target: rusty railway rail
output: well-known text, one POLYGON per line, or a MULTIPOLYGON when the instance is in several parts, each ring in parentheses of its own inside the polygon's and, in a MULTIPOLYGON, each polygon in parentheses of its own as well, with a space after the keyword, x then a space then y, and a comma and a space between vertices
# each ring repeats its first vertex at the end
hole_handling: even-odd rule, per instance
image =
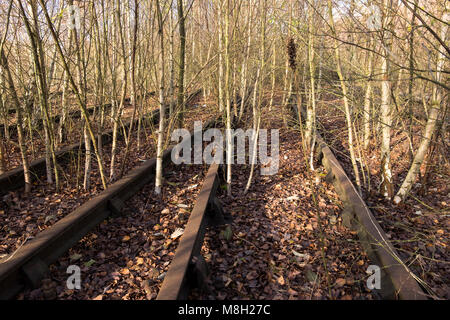
MULTIPOLYGON (((82 113, 81 110, 70 111, 67 118, 77 119, 82 117, 82 113)), ((9 133, 12 135, 17 134, 16 124, 14 123, 8 126, 9 133)), ((100 106, 94 106, 87 109, 88 114, 91 115, 97 110, 99 110, 100 106)), ((51 118, 54 123, 59 123, 61 118, 61 114, 57 114, 51 117, 51 118)), ((5 113, 10 114, 15 114, 17 110, 15 108, 11 108, 7 110, 6 109, 5 113)), ((112 103, 107 103, 102 106, 105 110, 112 107, 112 103)), ((147 97, 155 96, 155 91, 151 91, 146 94, 147 97)), ((43 124, 41 118, 37 123, 38 128, 42 128, 43 124)), ((126 103, 131 103, 131 98, 129 97, 124 99, 126 103)), ((4 123, 0 125, 0 131, 4 131, 5 127, 4 123)), ((29 107, 32 108, 33 106, 29 107)))
MULTIPOLYGON (((23 167, 18 167, 8 171, 1 175, 0 176, 0 195, 24 186, 24 172, 23 167)), ((84 152, 85 141, 70 145, 63 148, 56 152, 56 157, 58 162, 69 160, 73 155, 78 153, 79 151, 84 152)), ((34 180, 45 172, 46 168, 46 161, 44 156, 31 162, 29 166, 32 180, 34 180)), ((98 136, 100 136, 103 145, 112 142, 112 137, 113 129, 110 129, 98 136)), ((154 123, 158 122, 159 116, 159 110, 154 110, 147 118, 154 123)), ((131 121, 124 124, 124 128, 129 128, 131 121)), ((123 132, 121 129, 118 134, 123 137, 123 132)))
MULTIPOLYGON (((47 229, 41 232, 14 253, 0 261, 0 300, 11 299, 27 286, 35 287, 39 286, 40 282, 48 271, 48 266, 53 263, 84 236, 96 226, 109 216, 119 214, 124 206, 124 201, 130 198, 154 177, 156 164, 156 158, 152 158, 131 171, 123 178, 114 183, 107 189, 79 207, 47 229)), ((164 151, 162 163, 167 164, 173 148, 164 151)), ((204 130, 214 126, 220 120, 212 120, 204 126, 204 130)), ((197 132, 190 136, 193 140, 197 132)))
MULTIPOLYGON (((24 174, 23 167, 19 166, 0 175, 0 195, 4 194, 10 191, 23 187, 25 183, 24 180, 24 174)), ((84 152, 85 141, 70 145, 63 148, 56 152, 57 161, 66 161, 68 160, 80 151, 84 152)), ((33 180, 45 173, 46 165, 45 157, 42 157, 29 163, 32 181, 33 180)), ((113 129, 109 129, 100 136, 103 145, 112 142, 112 137, 113 129)), ((155 124, 159 121, 159 110, 155 110, 145 117, 149 121, 155 124)), ((196 90, 186 98, 186 103, 190 102, 201 93, 201 90, 196 90)), ((132 121, 128 121, 123 126, 124 129, 128 129, 132 121)), ((119 130, 119 136, 123 136, 123 130, 119 130)), ((138 120, 135 120, 134 124, 136 124, 138 120)))
POLYGON ((219 173, 220 165, 215 163, 210 166, 205 179, 203 185, 190 216, 186 227, 169 268, 157 297, 157 300, 183 300, 188 298, 189 288, 198 287, 202 288, 208 272, 205 260, 200 253, 207 227, 210 226, 216 226, 231 223, 231 216, 225 214, 219 201, 216 197, 216 193, 219 182, 219 173))
MULTIPOLYGON (((337 192, 344 204, 343 219, 345 225, 353 230, 357 231, 360 242, 373 264, 378 265, 381 270, 381 290, 376 290, 385 299, 416 300, 420 300, 427 299, 427 296, 422 288, 416 280, 417 278, 402 260, 368 207, 356 189, 340 163, 335 156, 321 135, 317 132, 317 142, 315 151, 321 161, 327 172, 326 181, 334 185, 337 192)), ((292 96, 290 102, 291 107, 298 124, 300 119, 299 110, 302 118, 306 120, 304 108, 299 109, 292 96)))
MULTIPOLYGON (((220 201, 216 196, 217 189, 221 181, 221 164, 214 163, 210 165, 200 192, 197 198, 184 231, 174 255, 157 297, 157 300, 187 300, 190 290, 194 288, 207 289, 206 281, 209 273, 208 267, 205 260, 201 254, 201 250, 206 232, 208 227, 213 227, 232 223, 232 219, 231 215, 225 212, 220 201)), ((236 97, 235 103, 238 105, 242 102, 242 97, 236 97)), ((238 118, 233 116, 232 125, 236 125, 238 118)), ((243 101, 246 103, 247 99, 243 101)))
MULTIPOLYGON (((82 115, 81 110, 74 110, 76 111, 71 111, 67 116, 67 118, 73 119, 77 119, 82 117, 82 115)), ((10 135, 17 135, 17 125, 18 124, 14 123, 8 126, 8 128, 10 135)), ((51 119, 54 123, 59 123, 61 119, 61 116, 62 115, 59 114, 52 116, 51 119)), ((94 114, 95 111, 99 109, 99 107, 91 107, 87 109, 88 114, 90 115, 94 114)), ((36 124, 37 128, 40 129, 44 126, 43 125, 42 119, 39 119, 36 124)), ((111 108, 112 104, 109 103, 104 105, 105 110, 106 109, 111 108)), ((0 131, 4 131, 5 130, 5 126, 4 124, 0 124, 0 131)), ((15 109, 11 109, 9 110, 14 110, 14 112, 8 112, 11 114, 15 113, 15 109)))

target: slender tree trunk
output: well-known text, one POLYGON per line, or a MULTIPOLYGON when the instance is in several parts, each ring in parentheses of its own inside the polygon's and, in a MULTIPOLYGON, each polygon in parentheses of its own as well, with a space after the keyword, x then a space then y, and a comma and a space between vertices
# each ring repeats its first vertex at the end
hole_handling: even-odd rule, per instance
POLYGON ((121 99, 120 100, 118 109, 114 119, 113 134, 113 139, 111 151, 110 174, 110 180, 114 180, 116 170, 115 169, 115 164, 117 149, 118 132, 121 121, 121 116, 123 111, 127 90, 127 84, 128 80, 127 71, 128 73, 127 64, 127 60, 125 38, 122 26, 121 17, 121 4, 119 0, 117 0, 116 5, 116 24, 120 41, 122 60, 123 71, 121 99))
MULTIPOLYGON (((437 120, 439 115, 442 97, 442 89, 435 85, 434 84, 431 105, 429 110, 427 123, 418 149, 415 154, 414 159, 406 177, 396 195, 394 198, 394 203, 399 203, 406 198, 416 180, 422 164, 431 142, 434 132, 435 134, 437 120)), ((442 44, 439 49, 437 62, 435 79, 439 82, 442 80, 442 72, 444 69, 446 58, 442 44)), ((441 38, 445 40, 448 29, 448 25, 443 25, 441 32, 441 38)), ((450 15, 448 12, 443 14, 442 21, 449 21, 450 15)))
POLYGON ((240 106, 239 117, 239 121, 242 117, 244 112, 245 106, 245 102, 247 98, 247 88, 248 78, 249 62, 251 42, 251 37, 252 35, 250 25, 251 27, 252 15, 252 10, 253 6, 250 0, 248 5, 249 7, 247 25, 247 41, 246 52, 242 63, 241 86, 241 98, 242 98, 240 106))
POLYGON ((174 95, 175 89, 175 53, 174 36, 175 32, 173 22, 173 14, 174 13, 170 12, 169 24, 170 32, 170 57, 171 55, 170 64, 170 72, 169 89, 168 96, 170 100, 169 105, 169 113, 168 111, 169 118, 173 115, 174 111, 175 103, 174 95))
MULTIPOLYGON (((391 48, 389 37, 387 32, 383 32, 382 49, 383 52, 381 58, 382 63, 381 70, 382 81, 381 84, 381 116, 380 121, 382 137, 381 138, 381 175, 382 179, 381 186, 381 191, 385 198, 391 199, 394 191, 393 186, 390 158, 390 146, 392 117, 391 110, 391 94, 392 94, 390 81, 389 56, 391 48)), ((384 29, 390 26, 389 19, 386 14, 383 20, 384 29)), ((388 10, 390 0, 384 0, 384 6, 385 10, 388 10)))
POLYGON ((130 65, 131 69, 131 78, 133 97, 133 112, 126 141, 126 147, 124 156, 120 172, 120 176, 123 176, 128 158, 131 137, 134 126, 135 119, 138 106, 137 100, 138 100, 136 93, 136 52, 137 38, 139 10, 139 6, 137 0, 134 0, 135 13, 134 18, 134 25, 131 37, 132 38, 131 51, 130 53, 131 55, 130 65))
POLYGON ((271 95, 269 105, 269 111, 271 111, 273 106, 275 91, 276 71, 276 55, 277 49, 276 51, 276 46, 275 39, 272 48, 272 69, 271 76, 272 74, 271 91, 271 95))
MULTIPOLYGON (((313 10, 310 6, 308 9, 308 63, 309 67, 310 87, 310 102, 308 103, 307 110, 306 121, 305 138, 308 150, 307 151, 311 153, 312 158, 314 147, 313 142, 315 142, 316 103, 315 86, 315 81, 314 44, 314 37, 313 10)), ((310 169, 313 170, 312 161, 310 161, 310 169)))
POLYGON ((87 127, 94 149, 96 155, 102 182, 104 190, 107 187, 102 160, 98 152, 96 138, 92 129, 91 124, 89 120, 89 115, 85 104, 80 94, 80 92, 71 73, 66 60, 63 52, 58 38, 54 29, 52 22, 45 5, 44 0, 40 0, 42 10, 45 16, 45 19, 50 30, 53 39, 58 50, 58 53, 63 64, 63 66, 68 75, 70 83, 75 94, 82 113, 84 118, 86 122, 87 127))
POLYGON ((334 44, 334 48, 336 64, 336 68, 340 82, 342 92, 347 125, 348 135, 348 140, 350 156, 355 177, 356 183, 360 191, 361 184, 360 177, 355 155, 353 137, 353 131, 351 115, 350 107, 348 99, 348 92, 346 83, 342 71, 340 59, 340 53, 337 40, 336 39, 337 34, 336 32, 332 10, 332 4, 331 0, 328 0, 329 18, 329 25, 330 23, 332 33, 335 39, 334 44))
POLYGON ((226 4, 225 17, 224 48, 225 52, 224 54, 225 64, 225 93, 226 115, 226 127, 227 131, 226 138, 226 143, 227 173, 227 192, 228 196, 231 196, 232 165, 233 153, 232 147, 231 126, 232 113, 231 112, 230 84, 230 75, 231 71, 230 58, 230 37, 229 33, 230 29, 229 23, 230 9, 230 0, 225 0, 226 4))
POLYGON ((257 74, 254 91, 253 110, 253 130, 254 134, 252 138, 252 142, 254 143, 253 153, 251 156, 252 161, 250 169, 250 173, 244 193, 247 193, 251 185, 254 170, 256 162, 257 147, 258 143, 260 122, 261 112, 261 106, 263 98, 264 69, 265 61, 266 37, 266 14, 267 0, 260 0, 260 6, 261 11, 260 16, 261 21, 260 30, 260 63, 258 67, 257 74))
POLYGON ((417 1, 419 0, 414 0, 414 7, 412 16, 411 21, 411 29, 409 37, 409 72, 408 95, 408 114, 409 118, 408 125, 408 134, 410 138, 410 142, 409 155, 411 162, 414 156, 413 153, 414 152, 413 147, 413 131, 412 129, 413 125, 412 120, 413 122, 413 113, 414 97, 413 93, 414 81, 414 44, 415 22, 417 7, 417 1))
POLYGON ((367 84, 364 101, 363 127, 364 133, 364 149, 368 148, 370 141, 370 133, 371 111, 372 88, 372 86, 373 62, 373 55, 370 51, 368 54, 368 73, 367 71, 368 77, 367 84))
MULTIPOLYGON (((287 92, 289 84, 289 70, 290 66, 289 61, 289 56, 286 56, 285 69, 285 73, 283 89, 283 96, 282 103, 286 106, 288 100, 290 96, 290 92, 287 92)), ((291 34, 292 18, 293 20, 292 13, 292 3, 290 0, 289 5, 289 13, 288 32, 287 39, 291 39, 291 34)))
POLYGON ((219 70, 218 89, 219 109, 222 113, 224 109, 224 95, 223 91, 224 87, 223 85, 224 79, 224 71, 223 54, 224 56, 223 49, 223 23, 222 19, 223 1, 225 0, 218 0, 219 2, 218 13, 218 39, 219 61, 219 65, 218 66, 219 70))
POLYGON ((164 78, 165 74, 164 61, 164 29, 162 13, 161 12, 160 1, 156 0, 156 5, 158 25, 158 35, 160 48, 159 57, 159 66, 160 70, 159 75, 159 82, 160 86, 159 93, 160 115, 157 146, 156 176, 155 181, 155 193, 160 195, 162 190, 162 177, 163 155, 163 144, 165 125, 165 113, 164 90, 164 78))
POLYGON ((185 64, 186 56, 185 58, 186 45, 186 41, 185 18, 183 8, 183 0, 177 0, 178 21, 179 27, 180 42, 179 63, 178 86, 177 106, 179 109, 178 118, 179 126, 182 127, 183 123, 184 115, 185 111, 184 98, 184 88, 185 68, 185 64))

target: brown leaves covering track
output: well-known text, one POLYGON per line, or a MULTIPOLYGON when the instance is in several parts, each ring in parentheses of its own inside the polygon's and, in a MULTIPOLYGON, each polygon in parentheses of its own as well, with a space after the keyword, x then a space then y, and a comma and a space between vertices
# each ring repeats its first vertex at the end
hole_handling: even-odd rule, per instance
MULTIPOLYGON (((448 161, 444 163, 429 163, 431 172, 427 185, 418 182, 413 186, 410 196, 400 205, 396 205, 382 197, 377 190, 379 183, 380 158, 377 149, 373 147, 374 139, 372 139, 369 149, 365 151, 365 156, 371 176, 371 190, 363 189, 363 196, 367 204, 403 260, 416 275, 426 282, 431 290, 431 296, 437 298, 450 299, 450 246, 449 199, 450 191, 448 183, 449 175, 448 161)), ((347 135, 344 114, 340 113, 329 116, 330 109, 321 108, 319 112, 325 138, 350 177, 353 178, 352 166, 349 157, 347 135)), ((391 144, 392 148, 391 157, 393 179, 397 189, 407 174, 410 164, 407 154, 409 146, 405 130, 393 130, 391 144)), ((419 143, 422 129, 418 124, 413 127, 414 137, 414 146, 417 147, 419 143)))
MULTIPOLYGON (((76 171, 77 161, 84 165, 84 159, 75 159, 65 168, 63 177, 69 177, 70 181, 64 181, 60 192, 56 192, 54 185, 48 185, 43 177, 34 185, 30 194, 24 194, 22 189, 10 193, 0 198, 0 259, 7 257, 28 240, 32 238, 39 232, 49 227, 82 204, 102 191, 100 176, 95 158, 92 160, 91 189, 86 191, 74 187, 75 178, 78 173, 81 183, 83 178, 83 170, 76 171)), ((125 167, 125 173, 144 161, 155 156, 156 136, 151 128, 141 129, 141 146, 139 150, 136 143, 137 133, 135 126, 131 140, 128 160, 125 167)), ((207 107, 188 109, 185 116, 185 126, 189 129, 193 128, 194 121, 201 121, 206 122, 212 115, 216 116, 214 104, 207 107)), ((118 175, 124 160, 125 143, 122 139, 118 141, 115 168, 118 175)), ((106 164, 110 163, 111 145, 105 145, 103 149, 103 159, 106 164)), ((116 176, 111 182, 115 181, 120 177, 116 176)), ((106 170, 106 175, 109 176, 109 170, 106 170)))
MULTIPOLYGON (((156 297, 176 248, 181 234, 175 237, 174 231, 182 231, 192 209, 196 197, 200 189, 207 166, 183 165, 177 166, 170 164, 164 171, 165 180, 162 198, 155 197, 153 183, 148 184, 136 195, 125 203, 125 209, 121 216, 107 219, 54 264, 50 268, 51 273, 40 288, 33 290, 27 290, 19 296, 19 299, 152 299, 156 297), (73 264, 81 266, 82 290, 70 290, 66 288, 67 267, 73 264)), ((205 121, 216 113, 209 107, 206 112, 199 114, 201 110, 195 109, 187 112, 185 121, 186 127, 192 129, 194 121, 205 121)))
MULTIPOLYGON (((249 173, 249 167, 244 165, 233 165, 233 173, 232 198, 225 197, 225 191, 220 197, 226 210, 233 216, 233 237, 227 241, 222 230, 210 230, 205 240, 203 251, 212 273, 209 294, 194 293, 191 298, 214 299, 370 299, 377 298, 366 289, 366 270, 369 264, 366 256, 358 242, 355 234, 344 227, 340 218, 341 204, 332 186, 322 181, 315 183, 315 177, 311 180, 307 173, 303 156, 299 132, 280 129, 280 163, 279 172, 273 176, 261 176, 257 167, 252 187, 246 196, 242 195, 249 173), (314 205, 313 191, 317 200, 318 208, 314 205), (321 240, 321 229, 323 234, 323 246, 321 240)), ((283 122, 275 116, 281 112, 274 110, 265 116, 262 128, 280 128, 283 122)))
MULTIPOLYGON (((92 160, 91 189, 87 191, 75 188, 73 179, 77 174, 76 167, 77 159, 75 158, 71 164, 65 168, 64 174, 70 178, 72 182, 65 181, 60 192, 56 192, 55 187, 46 183, 45 176, 35 183, 31 193, 27 195, 20 189, 9 193, 1 198, 0 205, 0 258, 10 254, 28 239, 35 236, 39 232, 49 227, 82 204, 102 191, 102 186, 96 160, 92 160)), ((141 142, 143 146, 139 151, 136 144, 131 142, 128 162, 125 173, 142 161, 154 156, 154 140, 151 135, 141 132, 141 142)), ((105 163, 109 163, 111 146, 104 146, 103 157, 105 163)), ((120 170, 123 160, 123 152, 117 152, 116 172, 120 170)), ((121 141, 118 144, 118 150, 125 151, 125 142, 121 141)), ((79 182, 83 180, 83 171, 79 171, 79 182)), ((83 158, 80 163, 85 163, 83 158)))
POLYGON ((136 195, 126 202, 123 214, 105 221, 92 232, 84 238, 55 264, 51 266, 51 273, 45 287, 30 291, 26 291, 22 298, 31 299, 44 299, 48 298, 71 299, 149 299, 155 298, 179 241, 180 237, 173 239, 171 236, 177 228, 183 228, 188 218, 196 196, 200 189, 204 173, 203 166, 171 165, 166 168, 165 173, 166 182, 164 186, 162 199, 155 196, 153 182, 147 185, 136 195), (66 270, 71 263, 81 267, 81 290, 70 290, 66 288, 67 275, 66 270))

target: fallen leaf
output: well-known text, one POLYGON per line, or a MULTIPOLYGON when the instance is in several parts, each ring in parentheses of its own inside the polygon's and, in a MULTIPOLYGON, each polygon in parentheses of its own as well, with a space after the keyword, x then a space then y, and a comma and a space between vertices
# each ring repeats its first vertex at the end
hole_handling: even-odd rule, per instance
POLYGON ((294 250, 292 250, 292 253, 295 254, 293 255, 302 259, 309 259, 310 255, 309 257, 309 254, 305 254, 299 253, 294 250))
POLYGON ((297 196, 299 195, 294 195, 289 197, 288 197, 284 200, 289 201, 299 200, 300 198, 297 196))
POLYGON ((231 226, 227 225, 224 231, 223 229, 220 234, 220 237, 226 240, 226 241, 230 241, 232 237, 232 231, 231 226))
POLYGON ((175 239, 182 235, 184 233, 184 229, 180 228, 178 228, 172 233, 171 238, 174 239, 175 239))
POLYGON ((81 254, 76 253, 70 256, 70 260, 73 261, 79 260, 82 256, 81 254))
POLYGON ((93 259, 90 260, 84 264, 86 267, 89 267, 93 265, 96 261, 93 259))
POLYGON ((44 221, 44 225, 45 224, 49 221, 56 218, 54 215, 50 215, 46 216, 46 217, 44 221))
POLYGON ((130 236, 126 235, 122 238, 122 242, 126 242, 130 240, 131 239, 130 236))
POLYGON ((250 281, 251 280, 256 279, 258 275, 256 271, 252 270, 254 271, 249 272, 246 277, 246 279, 250 281))
POLYGON ((317 275, 317 274, 312 271, 308 269, 306 272, 306 277, 310 282, 314 282, 316 281, 318 276, 317 275))
POLYGON ((344 286, 346 284, 346 280, 342 278, 338 278, 336 281, 336 285, 338 288, 344 286))

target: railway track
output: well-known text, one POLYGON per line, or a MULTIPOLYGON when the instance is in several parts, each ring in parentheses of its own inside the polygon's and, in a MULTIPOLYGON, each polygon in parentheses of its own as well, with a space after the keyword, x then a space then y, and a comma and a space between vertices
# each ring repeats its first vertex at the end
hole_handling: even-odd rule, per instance
MULTIPOLYGON (((0 176, 0 194, 20 188, 24 186, 24 172, 23 167, 18 167, 8 171, 1 175, 0 176)), ((58 163, 66 161, 75 156, 79 151, 84 152, 85 141, 80 142, 82 143, 78 143, 67 146, 56 152, 56 156, 58 163)), ((46 162, 45 157, 42 157, 29 163, 32 181, 46 172, 46 162)), ((112 137, 113 129, 110 129, 99 136, 101 139, 103 145, 112 142, 112 137)), ((159 110, 155 110, 146 118, 154 124, 159 120, 159 110)), ((131 121, 129 121, 123 125, 124 130, 130 127, 131 121)), ((118 130, 119 137, 123 137, 123 130, 118 130)), ((138 119, 134 121, 137 123, 138 119)))
MULTIPOLYGON (((129 199, 145 185, 153 179, 156 165, 156 158, 153 158, 132 170, 123 178, 114 183, 107 189, 82 205, 47 229, 37 234, 35 238, 27 242, 13 254, 0 261, 0 299, 12 299, 27 286, 38 287, 40 282, 48 271, 48 267, 96 226, 108 217, 120 214, 124 206, 124 202, 129 199)), ((172 147, 163 153, 163 163, 167 164, 170 160, 172 147)), ((213 120, 205 125, 203 129, 214 127, 218 120, 213 120)), ((196 132, 190 136, 193 139, 200 132, 196 132)))
MULTIPOLYGON (((346 173, 341 164, 337 159, 318 131, 317 134, 316 154, 328 173, 324 180, 334 185, 340 197, 344 203, 345 208, 343 212, 344 224, 353 230, 357 231, 360 242, 373 264, 380 267, 382 275, 381 280, 383 284, 379 291, 381 296, 385 299, 416 300, 420 300, 427 299, 427 295, 419 284, 416 277, 402 260, 390 241, 387 235, 383 230, 346 173)), ((299 111, 301 114, 301 118, 306 120, 306 114, 303 108, 299 109, 296 103, 292 103, 295 98, 291 98, 291 104, 295 118, 298 124, 300 120, 299 111)))
MULTIPOLYGON (((412 273, 401 259, 386 235, 353 185, 343 168, 319 133, 317 133, 317 153, 323 165, 328 173, 325 180, 334 185, 340 197, 344 203, 343 221, 346 226, 357 231, 360 242, 373 264, 381 267, 381 290, 375 289, 383 299, 418 300, 426 299, 426 295, 412 273)), ((205 260, 200 254, 207 227, 231 223, 231 216, 226 215, 216 195, 220 177, 220 165, 212 164, 208 171, 201 191, 197 199, 184 233, 157 297, 158 300, 187 300, 191 288, 206 288, 206 281, 209 272, 205 260)), ((295 116, 299 122, 297 105, 293 105, 295 116)))
MULTIPOLYGON (((25 183, 24 180, 24 174, 23 167, 18 167, 8 171, 1 175, 0 176, 0 195, 19 188, 23 187, 25 183)), ((79 151, 84 152, 85 141, 67 146, 56 152, 56 158, 59 163, 66 161, 75 156, 79 151)), ((46 162, 45 157, 42 157, 29 163, 32 181, 46 172, 46 162)), ((100 135, 100 136, 103 145, 112 142, 113 129, 110 129, 100 135)), ((155 110, 143 118, 155 125, 159 120, 159 110, 155 110)), ((123 124, 122 130, 118 130, 119 137, 123 137, 123 130, 130 128, 131 121, 128 121, 123 124)), ((198 90, 189 95, 189 96, 186 100, 187 103, 199 95, 202 90, 198 90)), ((133 127, 138 122, 137 118, 134 122, 133 127)))
MULTIPOLYGON (((66 118, 79 119, 83 116, 81 110, 70 111, 66 118)), ((12 124, 7 127, 11 135, 16 135, 17 133, 16 124, 12 124)), ((92 115, 97 110, 99 110, 100 105, 96 107, 93 107, 87 108, 88 115, 92 115)), ((59 123, 61 119, 61 115, 57 114, 52 117, 53 123, 59 123)), ((112 106, 111 102, 103 105, 104 110, 110 109, 112 106)), ((44 126, 41 118, 37 123, 37 128, 40 129, 44 126)), ((9 109, 5 112, 8 114, 16 114, 16 109, 9 109)), ((152 91, 147 93, 147 97, 154 96, 156 92, 152 91)), ((5 124, 0 124, 0 131, 5 131, 5 124)), ((131 98, 127 97, 124 101, 126 103, 131 103, 131 98)))
MULTIPOLYGON (((49 265, 75 244, 85 235, 108 216, 120 214, 125 202, 153 178, 156 159, 151 159, 132 171, 99 195, 86 203, 48 229, 39 234, 18 251, 7 261, 0 263, 0 299, 11 299, 27 285, 36 287, 47 271, 49 265)), ((374 265, 380 266, 382 274, 382 287, 379 293, 384 299, 425 299, 426 295, 407 266, 403 263, 382 229, 358 193, 339 162, 321 136, 318 133, 317 154, 327 172, 326 181, 334 184, 339 195, 344 203, 344 224, 357 231, 360 242, 374 265)), ((157 296, 157 300, 186 300, 193 288, 206 289, 209 270, 201 252, 207 228, 232 223, 232 217, 225 213, 216 194, 220 184, 221 166, 213 163, 209 168, 174 255, 157 296)), ((163 154, 165 163, 173 150, 169 149, 163 154)), ((298 108, 294 105, 293 110, 298 122, 298 108)), ((214 126, 214 122, 210 122, 204 129, 214 126)))
POLYGON ((219 184, 220 176, 219 171, 221 166, 215 163, 210 166, 199 195, 196 201, 181 239, 161 288, 157 297, 158 300, 183 300, 187 299, 191 288, 204 288, 206 280, 208 276, 208 268, 204 259, 200 253, 207 227, 228 224, 232 222, 231 216, 226 214, 216 196, 216 192, 219 184))

